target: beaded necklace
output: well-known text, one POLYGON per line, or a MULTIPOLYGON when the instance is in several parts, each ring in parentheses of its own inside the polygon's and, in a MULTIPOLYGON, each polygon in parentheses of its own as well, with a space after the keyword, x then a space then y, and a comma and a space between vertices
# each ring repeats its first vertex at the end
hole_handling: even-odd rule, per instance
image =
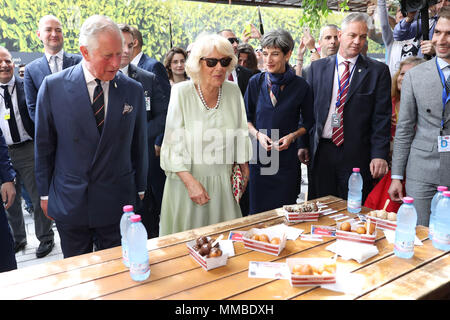
POLYGON ((219 89, 218 97, 216 105, 212 108, 210 108, 208 107, 204 98, 202 92, 200 85, 198 83, 199 95, 201 100, 203 104, 208 111, 210 110, 217 109, 219 106, 221 100, 222 92, 222 85, 219 89))

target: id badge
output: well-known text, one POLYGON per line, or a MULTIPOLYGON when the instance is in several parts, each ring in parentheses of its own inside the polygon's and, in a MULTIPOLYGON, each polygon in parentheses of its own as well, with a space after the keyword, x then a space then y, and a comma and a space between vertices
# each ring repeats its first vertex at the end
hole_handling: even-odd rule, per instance
POLYGON ((145 97, 145 99, 146 111, 150 111, 151 109, 151 101, 150 97, 145 97))
POLYGON ((5 111, 4 116, 4 120, 9 120, 11 117, 10 113, 10 109, 8 107, 5 111))
POLYGON ((341 123, 341 116, 337 113, 333 113, 331 119, 331 127, 334 128, 339 128, 341 123))
POLYGON ((438 152, 449 152, 450 150, 450 135, 446 135, 448 136, 438 136, 438 152))

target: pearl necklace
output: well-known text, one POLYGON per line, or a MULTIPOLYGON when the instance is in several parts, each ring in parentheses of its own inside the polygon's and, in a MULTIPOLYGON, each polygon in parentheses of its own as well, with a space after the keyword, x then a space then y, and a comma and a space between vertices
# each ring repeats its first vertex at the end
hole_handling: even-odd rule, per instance
POLYGON ((208 111, 210 110, 217 109, 219 106, 221 100, 222 92, 222 87, 223 86, 219 87, 219 91, 216 105, 212 108, 209 108, 203 96, 201 88, 199 84, 198 83, 199 95, 201 100, 203 104, 208 111))

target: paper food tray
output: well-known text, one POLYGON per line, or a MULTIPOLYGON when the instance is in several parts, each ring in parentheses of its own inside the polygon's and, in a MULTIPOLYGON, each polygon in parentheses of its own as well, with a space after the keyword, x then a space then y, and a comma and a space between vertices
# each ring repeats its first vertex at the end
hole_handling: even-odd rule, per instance
POLYGON ((273 230, 253 228, 243 234, 243 240, 245 248, 269 254, 278 256, 284 248, 286 244, 286 237, 285 233, 281 233, 273 230), (272 244, 260 241, 252 240, 251 237, 255 234, 265 234, 271 239, 275 237, 280 238, 280 244, 272 244))
POLYGON ((361 225, 361 224, 357 222, 352 222, 355 220, 352 220, 348 221, 344 221, 340 222, 337 224, 336 233, 336 238, 339 240, 344 240, 356 242, 361 243, 372 244, 372 246, 375 242, 377 231, 375 227, 375 232, 372 234, 359 234, 355 232, 351 232, 345 231, 340 230, 340 225, 345 222, 350 222, 352 227, 352 230, 356 229, 356 227, 361 225))
POLYGON ((325 275, 296 275, 291 272, 296 264, 309 264, 313 266, 328 265, 336 265, 336 258, 289 258, 285 260, 288 266, 290 275, 290 282, 291 286, 295 287, 300 286, 305 286, 326 284, 335 283, 336 281, 336 270, 334 273, 325 275))
POLYGON ((397 226, 397 221, 395 221, 387 220, 376 217, 370 216, 366 216, 366 218, 370 220, 371 223, 376 223, 377 227, 378 228, 382 229, 386 229, 395 231, 395 230, 397 226))
MULTIPOLYGON (((187 243, 187 248, 188 246, 189 253, 193 258, 195 261, 201 265, 203 269, 207 271, 213 269, 226 265, 229 254, 229 253, 224 251, 223 249, 220 245, 220 241, 219 243, 219 247, 222 251, 222 256, 210 258, 204 257, 199 254, 193 247, 196 243, 196 240, 192 240, 187 243)), ((208 237, 207 237, 209 241, 212 238, 208 237)))
POLYGON ((310 212, 290 212, 286 209, 289 207, 299 207, 303 205, 303 203, 299 204, 287 205, 284 205, 281 209, 281 210, 288 221, 289 222, 295 222, 314 221, 318 221, 318 220, 320 213, 320 209, 319 207, 318 211, 310 212))

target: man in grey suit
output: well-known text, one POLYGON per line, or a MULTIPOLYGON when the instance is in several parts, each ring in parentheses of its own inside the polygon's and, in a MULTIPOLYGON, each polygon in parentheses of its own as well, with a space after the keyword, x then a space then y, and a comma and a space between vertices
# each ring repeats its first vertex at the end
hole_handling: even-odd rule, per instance
POLYGON ((439 185, 450 186, 450 149, 445 147, 450 138, 450 87, 450 7, 445 7, 441 11, 433 36, 432 41, 436 51, 436 57, 411 69, 406 73, 402 83, 402 92, 399 116, 394 143, 392 166, 392 182, 389 190, 389 194, 392 200, 400 202, 405 194, 402 187, 402 180, 406 178, 406 194, 414 198, 414 204, 418 214, 418 224, 428 226, 429 220, 431 201, 439 185))

